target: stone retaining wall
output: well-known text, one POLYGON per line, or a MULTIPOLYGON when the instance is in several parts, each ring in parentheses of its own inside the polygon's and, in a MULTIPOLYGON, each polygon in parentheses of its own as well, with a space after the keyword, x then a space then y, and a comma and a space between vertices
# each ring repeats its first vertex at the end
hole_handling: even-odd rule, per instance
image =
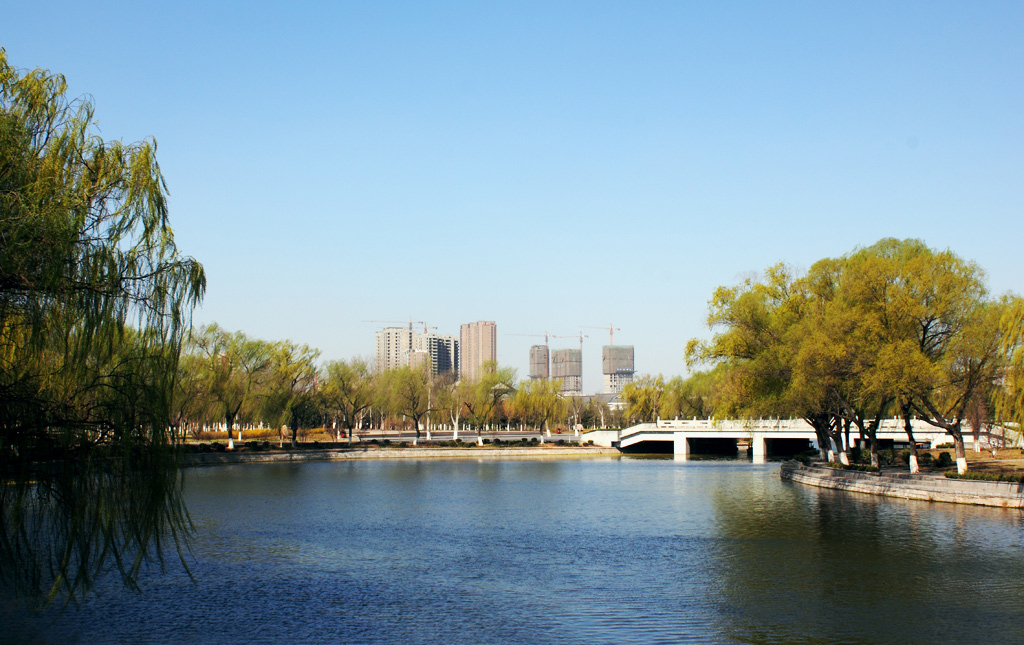
POLYGON ((290 451, 249 452, 245 451, 201 453, 189 453, 185 455, 184 462, 186 466, 202 466, 243 463, 262 463, 367 459, 423 459, 427 458, 466 459, 532 459, 620 455, 619 450, 595 447, 565 447, 551 448, 538 447, 534 448, 417 448, 334 449, 328 450, 305 449, 290 451))
POLYGON ((795 461, 789 461, 782 464, 780 474, 782 479, 813 486, 907 499, 1013 508, 1024 508, 1024 485, 1018 483, 952 479, 939 475, 930 475, 902 473, 883 474, 844 470, 818 466, 807 466, 795 461))

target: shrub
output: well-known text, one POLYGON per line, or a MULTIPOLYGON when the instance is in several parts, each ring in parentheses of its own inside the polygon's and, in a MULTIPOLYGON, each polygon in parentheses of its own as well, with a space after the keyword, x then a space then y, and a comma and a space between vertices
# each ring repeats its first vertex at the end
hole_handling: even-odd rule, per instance
POLYGON ((535 444, 539 443, 539 439, 536 437, 532 437, 531 436, 530 441, 531 444, 535 444))
POLYGON ((491 444, 491 440, 487 438, 486 438, 482 441, 484 445, 488 445, 491 444))
POLYGON ((1024 474, 1016 473, 1009 474, 1005 473, 993 473, 987 472, 969 471, 960 475, 954 471, 947 471, 944 477, 955 479, 970 480, 993 481, 1003 481, 1017 483, 1024 483, 1024 474))
POLYGON ((909 449, 904 449, 899 452, 899 460, 906 464, 909 464, 911 452, 909 449))
POLYGON ((934 459, 932 454, 927 452, 920 455, 919 460, 922 465, 931 465, 934 459))
MULTIPOLYGON (((405 448, 408 447, 408 443, 406 441, 402 441, 397 444, 397 447, 401 448, 405 448)), ((390 440, 385 440, 385 445, 389 445, 391 444, 390 440)))
POLYGON ((947 452, 941 452, 938 456, 937 460, 935 464, 938 467, 946 467, 951 466, 953 462, 949 453, 947 452))
POLYGON ((838 462, 830 462, 824 465, 830 468, 850 471, 871 472, 879 472, 879 468, 869 465, 853 464, 845 465, 838 462))
POLYGON ((896 463, 899 458, 898 452, 897 454, 895 450, 891 448, 885 451, 880 451, 879 456, 880 464, 887 465, 892 465, 896 463))
POLYGON ((956 446, 952 443, 946 442, 948 443, 944 443, 936 445, 935 448, 939 449, 946 448, 953 448, 956 446))

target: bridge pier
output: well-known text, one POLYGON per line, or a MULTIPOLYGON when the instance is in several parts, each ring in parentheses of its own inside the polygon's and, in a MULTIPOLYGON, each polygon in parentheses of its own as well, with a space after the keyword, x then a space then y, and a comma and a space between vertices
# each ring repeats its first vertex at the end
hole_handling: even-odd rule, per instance
POLYGON ((687 437, 683 434, 678 432, 673 434, 674 454, 677 459, 685 460, 688 456, 689 452, 689 445, 687 437))
POLYGON ((752 434, 750 441, 751 445, 752 462, 758 464, 765 463, 767 450, 766 445, 766 439, 763 433, 756 432, 752 434))

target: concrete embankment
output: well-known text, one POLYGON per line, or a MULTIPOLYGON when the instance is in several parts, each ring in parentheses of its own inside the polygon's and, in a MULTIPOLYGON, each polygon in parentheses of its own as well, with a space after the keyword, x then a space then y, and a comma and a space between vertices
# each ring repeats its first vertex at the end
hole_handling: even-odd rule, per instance
POLYGON ((314 449, 259 451, 245 451, 198 453, 186 454, 184 460, 185 466, 205 466, 244 463, 266 463, 371 459, 533 459, 580 457, 616 456, 621 453, 616 449, 596 447, 511 447, 507 448, 388 448, 314 449))
POLYGON ((898 473, 873 473, 843 470, 821 466, 805 465, 795 461, 787 461, 782 464, 780 474, 782 479, 813 486, 907 499, 1012 508, 1024 508, 1024 485, 1019 483, 971 480, 950 479, 941 475, 898 473))

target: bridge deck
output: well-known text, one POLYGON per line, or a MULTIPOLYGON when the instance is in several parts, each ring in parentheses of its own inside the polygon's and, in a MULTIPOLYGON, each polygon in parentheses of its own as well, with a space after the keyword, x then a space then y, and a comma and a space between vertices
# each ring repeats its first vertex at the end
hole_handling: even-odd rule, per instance
MULTIPOLYGON (((766 455, 767 442, 776 439, 805 439, 814 442, 816 437, 813 427, 805 421, 800 419, 728 420, 659 420, 654 423, 643 423, 623 430, 607 431, 593 431, 586 436, 597 444, 624 448, 644 442, 673 442, 676 455, 685 455, 689 453, 689 439, 745 439, 750 441, 755 457, 766 455)), ((935 444, 951 440, 944 430, 920 420, 915 420, 912 425, 916 441, 935 444)), ((907 440, 902 419, 887 419, 880 422, 877 434, 879 439, 901 442, 907 440)), ((851 427, 850 438, 859 437, 859 430, 851 427)))

